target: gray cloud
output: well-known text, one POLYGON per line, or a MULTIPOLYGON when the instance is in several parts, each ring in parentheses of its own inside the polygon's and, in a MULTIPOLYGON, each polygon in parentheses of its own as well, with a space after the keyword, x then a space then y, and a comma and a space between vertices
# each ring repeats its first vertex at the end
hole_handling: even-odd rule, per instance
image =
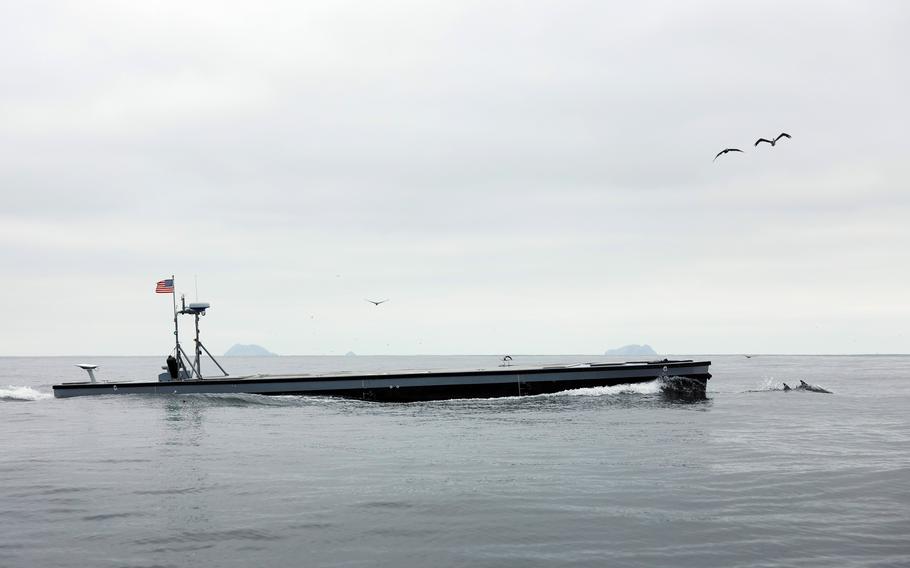
POLYGON ((211 347, 252 340, 279 352, 598 352, 608 345, 645 341, 672 351, 904 351, 902 285, 910 276, 906 144, 908 76, 902 72, 909 12, 901 2, 625 3, 582 2, 458 3, 276 3, 122 6, 104 2, 50 3, 14 6, 0 29, 0 174, 0 261, 7 285, 2 311, 19 324, 2 333, 3 353, 144 353, 167 348, 167 308, 148 292, 155 280, 176 271, 182 284, 198 274, 213 302, 211 347), (795 136, 776 148, 752 148, 753 140, 785 129, 795 136), (385 311, 371 313, 362 298, 376 293, 394 298, 385 311), (94 310, 112 298, 130 306, 130 318, 94 310), (716 151, 729 145, 748 152, 711 161, 716 151))

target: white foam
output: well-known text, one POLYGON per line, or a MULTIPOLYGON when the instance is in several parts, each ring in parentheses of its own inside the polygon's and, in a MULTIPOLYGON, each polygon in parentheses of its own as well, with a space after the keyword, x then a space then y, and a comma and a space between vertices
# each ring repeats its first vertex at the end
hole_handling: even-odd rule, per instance
POLYGON ((766 377, 762 385, 757 389, 760 391, 775 391, 784 390, 783 385, 786 383, 773 377, 766 377))
POLYGON ((52 398, 52 394, 36 390, 27 386, 19 386, 9 385, 5 388, 0 388, 0 400, 19 401, 34 401, 52 398))
POLYGON ((662 382, 659 380, 642 383, 626 384, 612 386, 592 387, 582 388, 564 391, 554 394, 561 396, 609 396, 625 394, 660 394, 662 387, 662 382))

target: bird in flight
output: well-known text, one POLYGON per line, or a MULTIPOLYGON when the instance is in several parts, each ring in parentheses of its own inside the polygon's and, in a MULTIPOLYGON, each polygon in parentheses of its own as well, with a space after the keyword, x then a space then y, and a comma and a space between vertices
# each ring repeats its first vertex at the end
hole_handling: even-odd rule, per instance
POLYGON ((727 148, 721 151, 715 156, 714 161, 719 157, 729 152, 743 152, 742 150, 735 148, 727 148))
POLYGON ((792 137, 788 134, 783 132, 772 140, 769 140, 764 138, 760 138, 755 142, 754 146, 758 146, 762 142, 769 143, 773 147, 775 146, 777 141, 778 141, 782 138, 786 138, 790 139, 792 137))
POLYGON ((366 299, 366 301, 371 303, 375 305, 373 306, 379 306, 379 305, 388 301, 390 301, 388 299, 377 301, 366 299))

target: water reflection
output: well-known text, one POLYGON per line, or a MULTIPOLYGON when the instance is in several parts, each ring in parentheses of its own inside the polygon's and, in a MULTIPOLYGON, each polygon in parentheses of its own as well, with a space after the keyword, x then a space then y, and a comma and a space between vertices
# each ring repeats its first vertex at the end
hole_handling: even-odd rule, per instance
POLYGON ((182 535, 188 533, 205 533, 211 530, 214 516, 210 508, 210 495, 219 487, 212 479, 213 457, 207 447, 209 439, 206 434, 205 425, 207 408, 191 397, 178 397, 167 395, 155 397, 154 404, 160 404, 163 414, 161 437, 158 446, 158 458, 154 474, 150 476, 148 486, 134 491, 136 495, 154 510, 161 526, 132 542, 137 550, 152 554, 192 550, 209 547, 204 543, 186 542, 182 535))
POLYGON ((167 440, 167 444, 198 446, 204 433, 204 421, 205 407, 191 398, 183 397, 182 398, 167 396, 164 400, 164 423, 170 436, 167 440))

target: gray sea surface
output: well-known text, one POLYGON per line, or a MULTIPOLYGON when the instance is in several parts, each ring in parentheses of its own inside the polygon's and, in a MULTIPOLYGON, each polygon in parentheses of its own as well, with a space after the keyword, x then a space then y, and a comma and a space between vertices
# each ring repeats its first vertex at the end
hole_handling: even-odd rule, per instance
MULTIPOLYGON (((591 389, 534 397, 390 404, 311 397, 133 395, 53 399, 51 384, 83 379, 76 362, 99 363, 99 379, 152 379, 164 363, 161 357, 0 358, 0 567, 451 566, 724 566, 910 566, 910 356, 753 356, 688 356, 713 360, 707 401, 685 403, 666 399, 656 384, 591 389), (801 380, 832 390, 833 394, 780 390, 784 381, 794 387, 801 380)), ((232 373, 352 371, 496 366, 498 357, 357 357, 226 358, 221 361, 232 373)), ((604 361, 600 356, 514 356, 516 364, 604 361)))

